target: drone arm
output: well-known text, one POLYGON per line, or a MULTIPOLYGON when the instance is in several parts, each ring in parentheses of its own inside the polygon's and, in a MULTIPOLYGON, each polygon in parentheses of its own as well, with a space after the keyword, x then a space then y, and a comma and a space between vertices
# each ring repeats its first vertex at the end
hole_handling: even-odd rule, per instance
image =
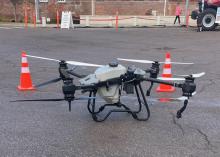
POLYGON ((78 78, 83 78, 87 76, 85 75, 81 75, 76 73, 71 70, 67 70, 67 73, 74 76, 78 78))
POLYGON ((151 73, 151 69, 148 69, 144 71, 147 73, 151 73))
POLYGON ((165 81, 153 78, 144 78, 145 81, 148 81, 154 83, 158 83, 172 86, 181 88, 181 84, 179 83, 165 81))
POLYGON ((96 88, 97 90, 97 86, 95 85, 79 85, 74 87, 76 88, 74 89, 78 90, 82 90, 82 92, 86 92, 95 90, 96 88))
MULTIPOLYGON (((173 86, 180 88, 182 88, 183 96, 185 96, 189 98, 190 97, 191 97, 193 92, 195 92, 196 88, 196 84, 194 82, 194 78, 186 78, 186 81, 183 83, 177 83, 164 81, 156 79, 151 78, 147 78, 144 80, 157 83, 160 83, 173 86)), ((182 114, 186 108, 188 104, 188 100, 187 98, 184 102, 184 104, 177 112, 176 116, 178 119, 182 117, 182 114)))
POLYGON ((179 88, 181 88, 183 93, 183 96, 190 97, 191 97, 193 92, 195 92, 196 88, 196 84, 194 82, 194 78, 186 78, 186 81, 182 83, 179 83, 167 81, 151 78, 144 78, 145 81, 149 81, 154 83, 158 83, 172 86, 179 88))

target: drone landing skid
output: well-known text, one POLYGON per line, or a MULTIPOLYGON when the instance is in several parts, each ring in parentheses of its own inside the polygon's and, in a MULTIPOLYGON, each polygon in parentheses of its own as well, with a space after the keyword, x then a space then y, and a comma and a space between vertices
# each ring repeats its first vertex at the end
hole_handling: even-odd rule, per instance
MULTIPOLYGON (((140 83, 139 83, 135 85, 134 84, 136 94, 138 101, 138 110, 135 111, 130 109, 129 107, 123 104, 119 101, 118 103, 112 104, 108 104, 102 105, 97 111, 96 108, 96 104, 95 99, 91 100, 92 99, 88 100, 88 104, 87 106, 88 110, 91 114, 94 121, 99 122, 105 121, 110 115, 111 113, 116 112, 126 112, 132 115, 133 118, 140 121, 146 121, 148 120, 150 116, 150 112, 149 107, 146 100, 142 87, 140 83), (107 112, 107 114, 101 118, 97 118, 101 116, 99 114, 103 112, 106 107, 110 107, 108 106, 118 107, 115 109, 113 109, 107 112), (142 111, 142 109, 144 105, 147 111, 147 115, 145 118, 141 118, 137 115, 142 111), (143 101, 141 101, 141 96, 142 98, 143 101), (139 91, 138 89, 139 87, 139 91), (119 108, 121 109, 118 109, 119 108)), ((91 91, 89 95, 90 98, 93 94, 94 98, 96 95, 96 91, 91 91)))

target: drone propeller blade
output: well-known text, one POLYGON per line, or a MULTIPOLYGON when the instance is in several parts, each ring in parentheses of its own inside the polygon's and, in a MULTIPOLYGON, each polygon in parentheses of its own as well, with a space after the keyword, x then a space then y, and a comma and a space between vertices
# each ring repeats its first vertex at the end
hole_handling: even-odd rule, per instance
POLYGON ((49 84, 58 82, 59 81, 63 79, 59 78, 56 78, 58 79, 54 79, 40 84, 35 86, 35 87, 39 88, 38 87, 44 86, 49 84))
POLYGON ((175 75, 178 76, 184 77, 188 77, 192 76, 194 78, 198 78, 203 76, 204 74, 205 76, 205 72, 200 72, 202 73, 198 73, 189 75, 175 75))
MULTIPOLYGON (((82 66, 86 66, 97 67, 101 67, 102 65, 93 64, 81 62, 73 61, 66 61, 66 63, 73 65, 82 66)), ((53 61, 60 62, 60 60, 49 58, 37 56, 29 55, 25 55, 32 58, 36 58, 40 59, 53 61)))
MULTIPOLYGON (((155 61, 145 60, 139 60, 131 59, 117 58, 118 60, 127 61, 133 62, 144 63, 151 63, 149 64, 154 63, 155 63, 155 61)), ((195 63, 191 63, 177 62, 160 62, 158 63, 165 64, 163 63, 174 64, 186 64, 191 65, 189 64, 193 64, 195 63)))
POLYGON ((169 78, 163 77, 159 77, 156 79, 167 81, 184 81, 186 79, 184 78, 169 78))
MULTIPOLYGON (((58 99, 60 98, 56 99, 29 99, 19 100, 9 101, 12 102, 22 102, 37 101, 63 101, 66 99, 62 98, 58 99)), ((74 98, 74 100, 83 100, 96 99, 96 97, 88 97, 84 96, 86 97, 81 96, 83 97, 74 98)))
POLYGON ((75 65, 80 66, 85 66, 96 67, 100 67, 103 65, 93 64, 88 63, 73 61, 66 61, 67 64, 75 65))
POLYGON ((23 102, 36 101, 63 101, 66 99, 61 98, 63 99, 29 99, 23 100, 19 100, 9 101, 12 102, 23 102))
MULTIPOLYGON (((183 101, 188 100, 188 97, 184 96, 177 98, 170 98, 169 97, 170 101, 183 101)), ((196 95, 196 91, 192 93, 192 96, 196 95)))
POLYGON ((30 55, 25 55, 32 58, 36 58, 45 60, 49 60, 53 61, 60 62, 60 60, 49 58, 42 57, 30 55))
MULTIPOLYGON (((183 96, 176 98, 151 98, 150 101, 159 102, 182 102, 189 99, 187 98, 189 97, 183 96)), ((196 95, 196 92, 194 92, 193 91, 192 96, 196 95)))
POLYGON ((202 73, 192 74, 192 77, 197 78, 201 77, 206 74, 204 73, 206 72, 200 72, 202 73))
MULTIPOLYGON (((184 78, 172 78, 160 77, 156 78, 158 79, 168 81, 182 81, 186 79, 184 78)), ((175 75, 177 76, 184 77, 188 77, 192 76, 194 78, 198 78, 203 76, 204 74, 205 76, 205 72, 203 72, 199 73, 190 75, 175 75)))
POLYGON ((132 62, 145 63, 154 63, 154 61, 146 60, 141 60, 129 59, 117 58, 117 60, 127 61, 132 62))
POLYGON ((166 64, 164 63, 169 64, 174 64, 187 65, 191 65, 195 63, 191 63, 179 62, 158 62, 161 64, 166 64))

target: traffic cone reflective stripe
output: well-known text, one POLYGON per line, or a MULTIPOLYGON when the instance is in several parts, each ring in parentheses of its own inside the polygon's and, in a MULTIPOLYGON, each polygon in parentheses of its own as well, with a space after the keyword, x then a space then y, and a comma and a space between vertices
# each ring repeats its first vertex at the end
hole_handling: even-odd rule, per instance
MULTIPOLYGON (((163 67, 163 72, 162 77, 169 78, 173 77, 172 76, 171 67, 171 59, 170 54, 168 51, 166 54, 165 63, 163 67)), ((175 90, 175 88, 169 85, 160 84, 158 88, 155 90, 158 92, 174 92, 175 90)))
POLYGON ((18 90, 24 91, 27 90, 33 90, 35 89, 33 85, 32 86, 32 81, 30 72, 29 67, 27 60, 27 57, 25 52, 22 52, 21 58, 22 56, 21 63, 22 61, 21 66, 20 82, 20 85, 18 86, 18 90))
POLYGON ((170 64, 168 65, 164 64, 163 68, 163 72, 162 77, 168 77, 168 78, 172 77, 171 70, 171 65, 170 64))

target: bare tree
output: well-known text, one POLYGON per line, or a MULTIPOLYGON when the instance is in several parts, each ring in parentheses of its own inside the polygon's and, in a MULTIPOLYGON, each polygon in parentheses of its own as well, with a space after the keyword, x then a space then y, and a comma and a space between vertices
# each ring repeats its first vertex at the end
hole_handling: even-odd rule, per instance
POLYGON ((17 19, 17 5, 22 3, 24 1, 22 0, 10 0, 14 8, 14 20, 16 23, 17 19))
POLYGON ((34 4, 35 2, 35 0, 22 0, 27 3, 34 4))
POLYGON ((34 4, 35 2, 35 0, 10 0, 14 8, 14 20, 16 23, 17 19, 17 5, 20 4, 24 3, 29 4, 34 4))

